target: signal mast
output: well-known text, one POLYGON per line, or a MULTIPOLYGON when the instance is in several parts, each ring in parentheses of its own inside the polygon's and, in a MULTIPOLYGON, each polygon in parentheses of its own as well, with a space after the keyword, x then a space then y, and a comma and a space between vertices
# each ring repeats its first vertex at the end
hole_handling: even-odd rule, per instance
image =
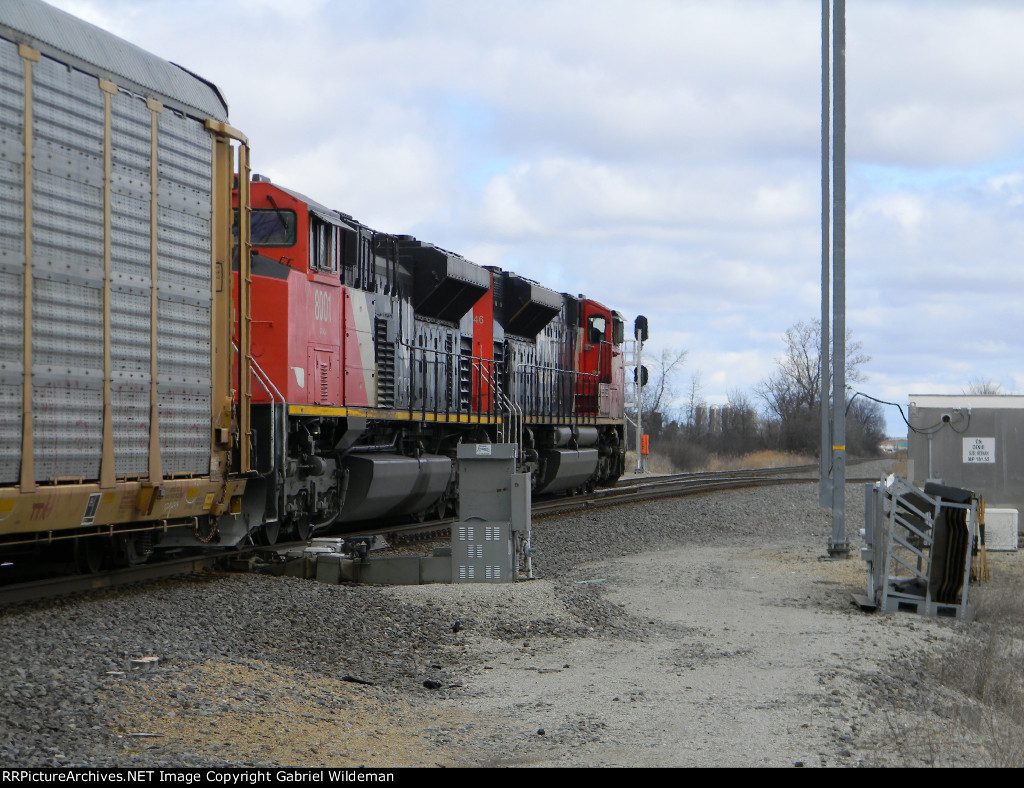
POLYGON ((636 406, 635 439, 636 464, 634 473, 638 474, 647 472, 646 463, 646 447, 643 440, 642 419, 642 391, 648 381, 648 370, 642 364, 642 354, 643 344, 648 338, 648 322, 646 316, 638 315, 634 323, 634 393, 634 399, 636 406))

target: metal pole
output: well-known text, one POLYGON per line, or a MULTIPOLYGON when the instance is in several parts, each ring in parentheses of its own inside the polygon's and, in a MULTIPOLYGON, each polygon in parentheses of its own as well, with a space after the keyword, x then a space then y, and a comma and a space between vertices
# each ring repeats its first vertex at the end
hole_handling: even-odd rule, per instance
POLYGON ((833 154, 833 319, 832 451, 833 483, 832 511, 833 519, 832 536, 827 549, 831 557, 849 557, 849 550, 845 526, 846 383, 845 368, 846 359, 845 348, 845 233, 846 203, 845 158, 845 0, 834 0, 833 13, 833 108, 834 115, 833 154))
POLYGON ((821 441, 819 455, 819 506, 830 507, 832 499, 830 410, 830 376, 828 362, 830 347, 830 245, 831 155, 830 16, 830 0, 822 0, 821 65, 822 82, 821 87, 821 300, 819 373, 821 441))

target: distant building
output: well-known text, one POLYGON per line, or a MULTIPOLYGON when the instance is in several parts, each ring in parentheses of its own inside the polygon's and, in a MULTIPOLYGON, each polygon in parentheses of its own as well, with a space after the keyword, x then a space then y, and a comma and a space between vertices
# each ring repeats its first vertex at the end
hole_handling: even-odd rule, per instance
POLYGON ((880 442, 879 447, 884 454, 890 454, 905 453, 908 448, 908 442, 906 438, 886 438, 880 442))

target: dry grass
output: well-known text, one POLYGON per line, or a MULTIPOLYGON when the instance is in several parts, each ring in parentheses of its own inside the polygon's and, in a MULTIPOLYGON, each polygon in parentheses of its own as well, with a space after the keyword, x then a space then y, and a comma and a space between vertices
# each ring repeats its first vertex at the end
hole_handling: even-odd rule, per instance
MULTIPOLYGON (((668 457, 659 453, 653 453, 647 456, 646 463, 647 472, 653 474, 671 474, 679 472, 668 457)), ((636 453, 631 451, 627 451, 626 456, 626 472, 624 476, 632 475, 636 466, 636 453)))
MULTIPOLYGON (((711 454, 701 471, 720 471, 773 468, 815 464, 815 458, 803 455, 791 454, 768 450, 764 450, 736 458, 732 457, 723 458, 711 454)), ((669 457, 653 451, 647 458, 647 472, 654 474, 671 474, 680 472, 669 457)), ((626 451, 626 475, 632 474, 636 466, 636 452, 626 451)))
POLYGON ((792 454, 769 450, 765 450, 742 456, 738 458, 720 458, 714 455, 709 458, 707 470, 711 471, 724 470, 740 470, 774 468, 815 464, 817 459, 804 455, 792 454))
POLYGON ((459 761, 460 751, 439 752, 436 741, 440 731, 461 731, 468 720, 455 713, 424 706, 380 688, 304 674, 282 666, 255 661, 245 663, 212 661, 174 666, 138 679, 123 679, 118 687, 125 711, 110 722, 115 732, 139 743, 136 755, 150 742, 156 742, 165 756, 178 752, 189 752, 212 758, 227 756, 246 763, 355 768, 369 764, 390 767, 452 766, 459 761))
POLYGON ((1024 767, 1024 581, 1021 577, 1020 562, 1015 554, 1000 557, 993 568, 995 581, 972 587, 972 601, 976 607, 975 622, 952 644, 926 668, 944 689, 950 690, 961 699, 950 715, 957 724, 977 737, 982 743, 988 766, 1016 768, 1024 767))
POLYGON ((1020 662, 1021 643, 1019 639, 992 626, 986 626, 945 652, 937 666, 940 683, 962 694, 967 701, 957 709, 955 717, 960 724, 974 730, 980 736, 990 766, 1017 768, 1024 766, 1024 687, 1020 662))

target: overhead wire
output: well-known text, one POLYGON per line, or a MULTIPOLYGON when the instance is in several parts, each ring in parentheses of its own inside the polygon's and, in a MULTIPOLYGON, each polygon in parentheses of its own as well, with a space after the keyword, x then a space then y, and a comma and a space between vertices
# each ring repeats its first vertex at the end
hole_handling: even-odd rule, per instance
MULTIPOLYGON (((937 423, 929 427, 922 428, 914 427, 909 421, 902 408, 898 403, 886 401, 879 399, 858 391, 851 398, 847 404, 846 411, 847 416, 854 400, 859 396, 880 404, 896 407, 907 426, 909 430, 917 434, 928 435, 934 434, 948 424, 951 430, 958 434, 964 434, 969 427, 970 423, 970 411, 968 410, 966 421, 962 430, 958 430, 950 421, 941 418, 937 423)), ((961 416, 961 421, 964 421, 962 409, 957 409, 961 416)))

